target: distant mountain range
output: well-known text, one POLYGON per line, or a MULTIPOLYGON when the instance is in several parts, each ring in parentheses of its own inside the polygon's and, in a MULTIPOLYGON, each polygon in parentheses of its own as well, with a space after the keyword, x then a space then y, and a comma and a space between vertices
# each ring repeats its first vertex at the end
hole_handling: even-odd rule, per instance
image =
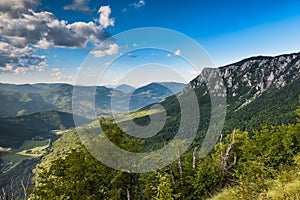
MULTIPOLYGON (((149 116, 141 115, 144 110, 148 110, 153 104, 158 102, 164 107, 168 116, 163 129, 155 136, 145 139, 144 149, 153 151, 172 139, 177 132, 181 118, 181 111, 178 98, 188 98, 189 91, 194 91, 198 98, 200 110, 200 119, 199 128, 193 146, 201 145, 211 119, 211 100, 206 80, 215 77, 217 73, 222 77, 226 91, 227 114, 223 132, 228 135, 234 128, 251 131, 255 129, 260 129, 263 124, 269 126, 295 122, 296 118, 295 110, 299 104, 300 84, 300 52, 272 57, 259 56, 245 59, 239 62, 218 68, 204 69, 201 74, 186 85, 178 83, 152 83, 137 89, 126 85, 122 85, 116 89, 104 87, 97 87, 95 98, 97 115, 109 115, 112 95, 117 96, 117 99, 130 99, 129 107, 136 123, 141 125, 149 123, 149 116)), ((0 84, 0 125, 0 147, 19 147, 23 141, 40 135, 47 136, 52 129, 65 129, 74 127, 72 115, 72 96, 73 86, 66 84, 44 84, 22 85, 0 84)), ((60 148, 55 152, 65 152, 72 138, 67 137, 60 148)), ((10 174, 1 174, 0 179, 6 180, 1 186, 9 187, 10 174)), ((16 177, 22 177, 21 172, 26 168, 20 165, 20 169, 15 168, 16 177)), ((85 87, 80 88, 87 94, 94 92, 92 87, 85 87)), ((93 107, 89 102, 82 102, 82 110, 93 107)), ((189 133, 189 124, 186 122, 184 129, 189 133)), ((190 115, 188 119, 193 120, 196 116, 190 115)), ((118 110, 122 112, 124 108, 120 106, 118 110)), ((28 165, 33 166, 37 162, 28 165)))
MULTIPOLYGON (((55 110, 65 112, 72 113, 72 98, 81 98, 72 96, 73 86, 68 84, 26 84, 22 85, 6 84, 0 84, 0 101, 1 105, 6 105, 0 107, 0 117, 17 116, 37 112, 44 110, 55 110)), ((84 91, 84 94, 91 93, 95 93, 97 115, 101 116, 111 114, 111 98, 113 95, 120 99, 128 99, 131 95, 130 102, 130 110, 133 110, 161 100, 173 94, 180 92, 185 86, 185 84, 179 83, 173 83, 157 83, 144 86, 135 90, 135 88, 127 85, 121 85, 114 89, 101 86, 97 87, 96 92, 94 91, 95 87, 82 86, 78 87, 84 91), (169 87, 170 89, 164 88, 169 87)), ((84 107, 88 108, 92 108, 91 102, 82 102, 83 107, 83 111, 89 109, 84 109, 84 107)), ((121 113, 125 109, 121 107, 116 111, 121 113)))
POLYGON ((137 88, 135 88, 131 86, 126 84, 121 84, 123 85, 120 85, 116 87, 115 86, 115 90, 117 90, 123 92, 125 94, 127 94, 132 92, 137 88))

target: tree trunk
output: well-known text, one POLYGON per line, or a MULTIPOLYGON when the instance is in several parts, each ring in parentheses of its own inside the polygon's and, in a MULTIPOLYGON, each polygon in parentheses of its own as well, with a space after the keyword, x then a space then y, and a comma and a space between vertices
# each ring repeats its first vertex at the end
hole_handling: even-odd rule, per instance
POLYGON ((234 131, 232 135, 232 140, 230 144, 228 146, 225 152, 225 155, 223 155, 222 144, 221 139, 222 141, 222 135, 221 133, 220 142, 220 152, 222 161, 221 166, 222 164, 223 172, 225 173, 235 165, 236 163, 237 157, 236 159, 236 155, 234 152, 234 159, 233 164, 232 162, 229 166, 228 161, 229 157, 231 152, 233 148, 234 143, 235 141, 234 142, 234 138, 236 131, 236 129, 234 129, 234 131))
POLYGON ((176 189, 176 185, 174 175, 172 163, 169 164, 170 173, 172 181, 174 192, 176 189))
POLYGON ((128 188, 127 191, 127 200, 130 200, 130 192, 128 188))
POLYGON ((198 152, 197 151, 198 147, 195 147, 193 153, 193 170, 195 171, 196 170, 197 156, 198 152))
POLYGON ((180 150, 181 149, 177 148, 178 152, 178 158, 177 156, 178 164, 178 165, 180 176, 182 176, 182 168, 181 161, 180 150))

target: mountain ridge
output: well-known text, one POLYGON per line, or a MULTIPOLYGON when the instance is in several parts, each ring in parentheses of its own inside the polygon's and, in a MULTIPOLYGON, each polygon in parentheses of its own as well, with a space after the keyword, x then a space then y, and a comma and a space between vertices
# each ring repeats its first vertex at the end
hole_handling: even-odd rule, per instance
MULTIPOLYGON (((7 106, 0 107, 0 117, 16 116, 26 114, 37 112, 43 110, 55 110, 72 113, 72 102, 73 98, 81 98, 72 95, 74 86, 70 84, 60 84, 62 83, 46 84, 41 83, 37 84, 25 84, 20 85, 8 84, 0 84, 0 103, 7 106)), ((133 93, 133 96, 138 94, 137 92, 129 93, 125 93, 117 89, 113 89, 102 86, 93 87, 91 86, 76 86, 77 89, 83 90, 82 94, 87 95, 95 93, 97 115, 102 116, 111 114, 111 110, 110 108, 112 96, 118 96, 119 99, 129 98, 133 93)), ((145 96, 138 96, 131 98, 131 104, 134 105, 133 110, 154 102, 159 101, 168 96, 173 95, 168 90, 164 90, 165 92, 160 92, 153 87, 152 90, 147 91, 152 95, 145 100, 145 96)), ((91 102, 85 102, 85 107, 82 108, 84 114, 85 110, 90 110, 94 107, 91 102)), ((181 83, 165 83, 170 86, 174 85, 175 90, 177 88, 176 92, 183 88, 183 84, 180 88, 181 83)), ((136 90, 138 90, 147 86, 139 88, 136 90)), ((88 116, 87 112, 84 116, 88 116)), ((121 107, 119 112, 122 112, 121 107)))

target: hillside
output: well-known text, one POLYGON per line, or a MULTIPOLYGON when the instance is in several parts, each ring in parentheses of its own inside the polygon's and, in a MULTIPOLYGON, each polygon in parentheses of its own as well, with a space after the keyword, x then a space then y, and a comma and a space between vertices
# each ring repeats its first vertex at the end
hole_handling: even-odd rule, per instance
POLYGON ((132 95, 130 99, 129 106, 129 110, 135 110, 150 104, 158 102, 183 90, 181 89, 184 89, 185 85, 186 84, 179 83, 166 82, 164 83, 152 83, 137 89, 130 95, 132 95))
MULTIPOLYGON (((246 59, 236 63, 216 69, 204 69, 200 75, 191 81, 179 95, 185 96, 189 90, 194 90, 198 98, 200 111, 200 122, 197 136, 194 142, 201 144, 203 137, 206 133, 211 116, 211 103, 210 95, 205 82, 208 77, 213 78, 217 71, 223 79, 227 95, 226 99, 227 103, 226 119, 223 131, 225 133, 231 132, 234 128, 250 131, 253 129, 260 129, 262 125, 279 125, 283 123, 294 123, 296 119, 295 109, 297 108, 300 88, 300 53, 284 55, 273 57, 265 57, 261 56, 246 59)), ((160 143, 164 140, 169 140, 173 137, 177 130, 180 118, 180 107, 176 96, 172 96, 159 103, 166 109, 169 116, 165 125, 161 132, 155 137, 146 140, 145 144, 149 145, 153 148, 152 144, 160 143)), ((149 117, 144 117, 139 119, 135 119, 136 123, 145 124, 149 123, 149 117)), ((150 105, 138 111, 149 110, 150 105)))
POLYGON ((121 84, 123 85, 120 85, 116 87, 115 86, 115 90, 117 90, 123 92, 125 94, 127 94, 132 92, 137 88, 135 88, 131 86, 126 84, 121 84))
MULTIPOLYGON (((126 198, 129 192, 133 199, 147 199, 155 197, 159 199, 206 199, 215 195, 215 199, 238 199, 266 197, 280 197, 299 194, 299 155, 299 123, 295 125, 297 117, 295 111, 299 104, 300 78, 299 80, 300 54, 291 54, 274 57, 257 57, 246 59, 237 63, 216 69, 206 69, 186 86, 184 90, 177 95, 178 98, 189 99, 189 91, 193 90, 197 95, 201 114, 198 132, 193 147, 201 145, 211 116, 210 97, 205 81, 209 77, 213 77, 218 69, 223 79, 227 94, 227 115, 223 133, 228 136, 224 138, 220 144, 216 144, 214 150, 207 156, 199 160, 194 167, 192 155, 194 148, 188 151, 170 165, 157 171, 141 175, 115 171, 95 160, 79 143, 79 139, 74 136, 74 132, 67 133, 54 144, 54 151, 43 159, 41 166, 47 166, 48 171, 40 167, 37 172, 36 183, 46 183, 45 187, 37 187, 39 192, 43 192, 45 188, 52 188, 51 184, 53 180, 43 179, 43 176, 56 175, 63 186, 71 188, 76 187, 68 181, 74 178, 67 170, 62 174, 57 174, 57 169, 69 169, 68 165, 77 170, 87 166, 98 169, 100 183, 91 178, 89 183, 77 174, 75 178, 83 184, 82 188, 74 189, 79 193, 87 190, 83 189, 99 184, 104 189, 96 193, 103 198, 126 198), (220 157, 220 151, 226 151, 226 147, 229 153, 228 158, 220 157), (119 193, 112 193, 111 185, 119 188, 119 193), (78 164, 78 159, 84 158, 88 158, 83 165, 78 164), (234 154, 229 150, 230 145, 234 145, 234 154), (279 194, 281 189, 285 189, 284 194, 279 194), (234 128, 239 129, 231 134, 234 128), (59 179, 64 176, 67 180, 59 179), (280 125, 284 123, 294 125, 280 125), (231 167, 227 162, 233 163, 231 167), (221 190, 225 191, 217 195, 221 190), (139 180, 138 182, 128 180, 139 180)), ((132 141, 133 139, 127 136, 115 125, 109 125, 109 118, 103 127, 106 134, 113 142, 122 148, 128 149, 141 147, 138 152, 153 151, 162 147, 173 138, 177 131, 180 118, 180 107, 177 97, 172 95, 159 103, 165 107, 168 117, 163 129, 155 136, 145 139, 132 141)), ((130 116, 122 116, 125 121, 131 116, 138 125, 147 125, 150 121, 146 113, 150 105, 131 113, 130 116)), ((44 196, 48 198, 61 194, 73 196, 68 192, 35 193, 35 197, 44 196)), ((94 171, 83 171, 85 178, 94 171)), ((161 111, 154 109, 151 115, 155 115, 161 111)), ((186 120, 185 130, 189 130, 189 124, 186 120)), ((189 120, 197 116, 190 115, 189 120)), ((90 195, 96 194, 91 191, 90 195)), ((298 117, 300 113, 298 108, 298 117)))
MULTIPOLYGON (((72 113, 72 98, 83 100, 82 96, 72 96, 74 86, 67 84, 34 84, 32 85, 28 84, 24 85, 0 84, 0 101, 1 105, 6 105, 0 107, 0 117, 8 117, 22 115, 41 111, 50 110, 72 113)), ((131 110, 143 107, 147 105, 161 100, 182 90, 185 84, 177 83, 155 83, 139 88, 132 93, 126 93, 130 90, 129 86, 125 87, 124 85, 118 89, 107 88, 103 86, 93 87, 79 86, 75 88, 81 90, 83 95, 94 94, 95 92, 95 99, 96 113, 98 116, 102 116, 111 114, 111 100, 113 96, 120 100, 120 104, 125 99, 129 99, 132 94, 132 96, 130 100, 131 110), (164 87, 164 84, 172 90, 172 92, 164 87)), ((93 108, 92 102, 82 102, 81 107, 83 113, 93 108)), ((125 108, 119 107, 118 108, 117 112, 123 112, 125 108)), ((91 117, 90 112, 83 115, 86 116, 91 117)))
MULTIPOLYGON (((51 110, 49 111, 42 111, 32 114, 13 117, 0 118, 0 187, 10 188, 11 192, 17 195, 22 194, 21 184, 20 180, 23 180, 30 184, 31 182, 30 178, 32 175, 32 170, 40 161, 40 157, 48 153, 52 142, 59 138, 59 135, 54 134, 53 130, 66 130, 75 127, 72 114, 51 110), (11 185, 11 188, 6 186, 11 185)), ((80 118, 85 125, 91 121, 84 118, 80 118)))
MULTIPOLYGON (((36 113, 14 117, 0 118, 0 147, 6 148, 11 147, 16 148, 22 145, 25 140, 30 140, 34 138, 42 138, 51 137, 51 130, 63 130, 75 127, 72 114, 56 111, 42 111, 36 113)), ((89 120, 82 118, 83 122, 89 123, 89 120)))

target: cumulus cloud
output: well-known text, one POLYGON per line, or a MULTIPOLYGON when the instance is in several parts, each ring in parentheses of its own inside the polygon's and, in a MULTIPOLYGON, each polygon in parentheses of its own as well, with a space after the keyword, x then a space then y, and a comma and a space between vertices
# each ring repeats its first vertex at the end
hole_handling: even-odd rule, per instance
POLYGON ((20 17, 21 17, 24 12, 25 11, 29 9, 34 9, 40 4, 40 0, 1 0, 0 3, 0 12, 9 14, 10 16, 15 18, 20 17))
POLYGON ((110 6, 101 6, 98 11, 98 12, 100 15, 99 19, 99 23, 105 28, 109 26, 114 26, 115 20, 112 18, 110 18, 111 10, 110 6))
POLYGON ((106 55, 117 55, 119 51, 120 48, 119 45, 118 45, 114 43, 108 42, 104 42, 102 43, 95 48, 91 53, 93 55, 98 58, 101 57, 105 56, 106 55))
MULTIPOLYGON (((64 20, 59 20, 53 13, 44 11, 38 12, 34 11, 36 7, 40 4, 40 0, 0 0, 0 51, 1 55, 0 64, 0 72, 25 73, 32 70, 41 70, 47 66, 45 56, 38 55, 38 49, 65 48, 86 48, 92 44, 96 45, 109 37, 109 34, 104 30, 109 26, 114 26, 114 19, 110 19, 111 10, 109 6, 104 6, 100 7, 99 12, 100 15, 99 22, 79 22, 69 23, 64 20)), ((116 46, 111 45, 110 50, 105 51, 109 54, 112 54, 116 50, 116 46)), ((82 2, 74 0, 78 3, 82 2)))
POLYGON ((3 72, 8 72, 16 74, 25 73, 31 71, 37 70, 39 71, 43 71, 47 65, 46 62, 46 57, 42 55, 36 55, 34 54, 35 50, 31 47, 19 48, 12 45, 3 38, 0 37, 0 73, 3 72))
POLYGON ((92 14, 92 10, 87 6, 89 2, 89 0, 74 0, 72 4, 64 6, 63 9, 66 10, 80 11, 86 13, 90 14, 91 12, 92 14))
POLYGON ((70 24, 63 20, 58 20, 54 14, 49 12, 35 12, 31 10, 26 13, 24 13, 22 18, 13 18, 6 14, 0 13, 0 34, 8 40, 9 40, 12 45, 19 47, 25 47, 28 45, 32 45, 39 48, 46 49, 57 47, 83 48, 87 46, 87 42, 98 42, 103 40, 107 38, 108 34, 104 32, 104 27, 93 22, 77 22, 70 24))
POLYGON ((52 73, 48 76, 52 77, 53 81, 74 81, 74 77, 71 75, 67 75, 63 74, 62 70, 63 72, 63 69, 61 68, 52 68, 51 72, 52 70, 52 73))
POLYGON ((179 49, 175 51, 174 54, 178 56, 182 55, 181 54, 181 50, 179 49))
POLYGON ((61 81, 62 77, 62 75, 61 68, 56 68, 52 69, 52 74, 51 72, 50 77, 54 78, 53 79, 53 81, 61 81))

